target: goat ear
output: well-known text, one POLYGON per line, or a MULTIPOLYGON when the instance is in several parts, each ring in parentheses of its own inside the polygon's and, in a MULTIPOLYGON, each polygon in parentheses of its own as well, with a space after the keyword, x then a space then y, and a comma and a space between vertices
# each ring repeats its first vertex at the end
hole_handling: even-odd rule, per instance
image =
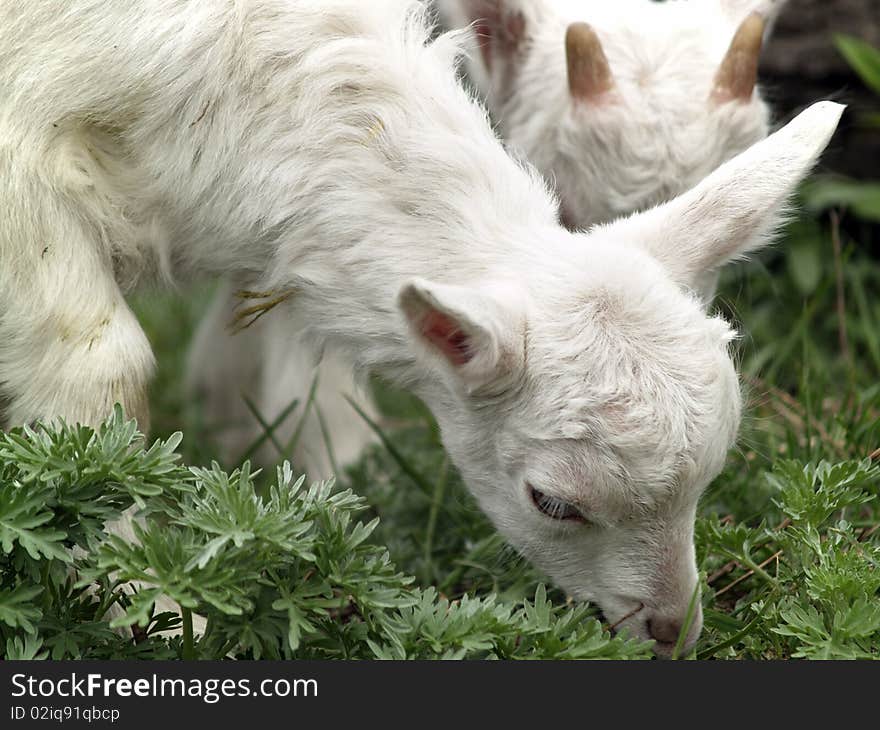
POLYGON ((830 140, 845 106, 826 101, 813 105, 780 130, 721 166, 694 188, 668 203, 604 227, 611 238, 643 246, 664 265, 673 278, 685 287, 696 289, 714 272, 730 261, 743 257, 766 245, 785 218, 787 204, 796 187, 809 172, 830 140))
POLYGON ((524 325, 521 317, 493 297, 459 286, 439 284, 417 278, 405 285, 399 295, 399 305, 416 340, 423 345, 429 355, 436 358, 473 392, 507 379, 522 361, 524 325))
POLYGON ((534 24, 542 15, 541 0, 440 0, 439 5, 441 13, 449 24, 458 27, 472 26, 485 70, 491 78, 506 77, 512 65, 518 61, 534 24))

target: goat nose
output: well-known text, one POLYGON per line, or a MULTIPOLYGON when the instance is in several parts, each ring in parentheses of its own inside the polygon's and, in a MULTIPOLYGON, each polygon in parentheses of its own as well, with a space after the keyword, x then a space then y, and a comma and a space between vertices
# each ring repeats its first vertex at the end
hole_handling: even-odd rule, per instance
POLYGON ((648 619, 647 626, 650 636, 658 642, 664 644, 674 644, 677 642, 682 630, 683 624, 681 620, 658 616, 648 619))

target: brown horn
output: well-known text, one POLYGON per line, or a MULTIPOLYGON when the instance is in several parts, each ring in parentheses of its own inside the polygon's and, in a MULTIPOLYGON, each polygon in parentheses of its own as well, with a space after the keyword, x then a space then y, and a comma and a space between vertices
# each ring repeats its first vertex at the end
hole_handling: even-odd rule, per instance
POLYGON ((738 29, 716 75, 712 98, 719 103, 735 100, 750 100, 757 81, 758 67, 766 21, 763 16, 754 11, 745 19, 738 29))
POLYGON ((569 89, 574 98, 584 100, 598 96, 610 90, 613 85, 612 73, 599 39, 592 27, 586 23, 579 22, 569 25, 566 34, 566 51, 569 89))

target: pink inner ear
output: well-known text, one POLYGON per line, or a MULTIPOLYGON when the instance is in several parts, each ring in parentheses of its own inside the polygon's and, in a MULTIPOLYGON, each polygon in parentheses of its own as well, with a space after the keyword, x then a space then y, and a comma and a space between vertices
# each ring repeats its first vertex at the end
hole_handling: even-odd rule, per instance
POLYGON ((472 361, 473 355, 469 347, 469 337, 461 331, 456 321, 450 317, 433 309, 423 319, 421 325, 421 331, 424 337, 439 349, 452 364, 460 366, 472 361))

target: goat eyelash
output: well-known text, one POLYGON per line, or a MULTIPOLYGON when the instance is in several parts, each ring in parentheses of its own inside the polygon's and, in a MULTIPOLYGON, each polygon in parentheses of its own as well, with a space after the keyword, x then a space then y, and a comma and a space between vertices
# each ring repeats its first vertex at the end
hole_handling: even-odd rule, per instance
POLYGON ((544 493, 527 483, 527 487, 530 499, 535 507, 542 513, 552 519, 560 521, 576 522, 584 524, 589 524, 589 522, 577 507, 569 503, 544 493))

